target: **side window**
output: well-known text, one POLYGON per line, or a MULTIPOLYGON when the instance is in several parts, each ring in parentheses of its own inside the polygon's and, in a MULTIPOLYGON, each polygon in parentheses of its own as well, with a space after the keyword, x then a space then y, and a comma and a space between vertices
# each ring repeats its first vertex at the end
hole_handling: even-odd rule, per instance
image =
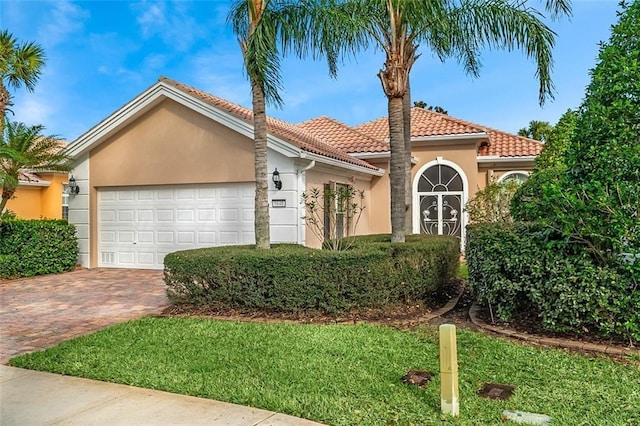
POLYGON ((508 182, 516 182, 520 184, 525 182, 529 178, 530 173, 526 171, 510 171, 505 173, 498 179, 497 183, 508 182))
POLYGON ((69 203, 68 205, 69 201, 68 184, 63 184, 62 199, 62 218, 66 220, 68 219, 69 203))
POLYGON ((347 211, 350 199, 349 195, 352 191, 349 185, 334 182, 330 182, 324 185, 324 237, 326 240, 345 237, 349 235, 350 216, 347 211))

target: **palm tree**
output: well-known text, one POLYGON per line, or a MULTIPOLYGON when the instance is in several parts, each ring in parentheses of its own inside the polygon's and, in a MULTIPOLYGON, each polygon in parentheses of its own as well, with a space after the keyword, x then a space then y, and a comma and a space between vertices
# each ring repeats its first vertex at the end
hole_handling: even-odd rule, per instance
POLYGON ((334 34, 325 34, 318 24, 326 7, 318 3, 313 8, 311 3, 277 0, 236 0, 231 9, 228 18, 237 37, 243 53, 245 69, 251 84, 254 130, 254 161, 256 185, 255 200, 255 231, 256 247, 260 249, 270 249, 267 154, 267 128, 265 102, 270 102, 278 106, 283 105, 279 92, 282 87, 280 71, 280 46, 283 52, 294 51, 301 57, 311 53, 315 58, 326 55, 331 75, 335 75, 335 55, 332 50, 337 41, 334 34), (317 27, 313 31, 311 25, 317 27))
POLYGON ((518 135, 526 137, 540 141, 546 143, 551 135, 553 131, 553 126, 549 122, 543 121, 533 120, 529 122, 528 128, 519 128, 518 135))
MULTIPOLYGON (((403 104, 408 109, 411 103, 403 100, 407 90, 410 70, 419 56, 417 50, 420 44, 428 46, 441 60, 453 56, 462 63, 467 73, 477 76, 480 68, 479 55, 483 48, 521 49, 538 64, 536 74, 540 83, 539 98, 541 105, 554 89, 550 77, 552 65, 552 49, 554 42, 554 34, 541 20, 542 14, 522 1, 494 0, 445 0, 431 1, 409 0, 346 0, 333 2, 337 13, 324 19, 325 25, 333 25, 331 32, 341 34, 339 50, 345 48, 352 49, 374 45, 382 49, 386 56, 383 68, 378 74, 388 101, 389 137, 391 154, 389 171, 390 177, 392 242, 404 242, 406 183, 408 172, 407 147, 411 140, 405 141, 403 104)), ((570 13, 570 0, 546 0, 545 7, 554 16, 570 13)))
POLYGON ((53 136, 42 136, 41 132, 45 129, 42 125, 27 126, 23 123, 5 120, 0 147, 0 181, 2 185, 2 193, 0 201, 0 212, 4 211, 7 203, 14 195, 18 185, 20 170, 25 169, 33 171, 51 170, 56 171, 71 171, 72 158, 60 151, 62 147, 60 140, 53 136))
POLYGON ((7 86, 17 89, 23 86, 29 91, 33 91, 41 73, 44 63, 45 57, 43 49, 38 44, 31 42, 19 43, 8 30, 2 30, 0 35, 0 128, 4 125, 4 121, 7 109, 12 105, 11 96, 8 90, 7 86))

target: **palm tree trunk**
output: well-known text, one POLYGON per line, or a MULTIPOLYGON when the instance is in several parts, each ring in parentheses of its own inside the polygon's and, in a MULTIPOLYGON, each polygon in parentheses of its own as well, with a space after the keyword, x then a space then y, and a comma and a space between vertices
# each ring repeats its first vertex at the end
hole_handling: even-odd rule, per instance
POLYGON ((15 194, 16 188, 11 186, 7 186, 2 188, 2 193, 0 201, 0 216, 2 215, 8 202, 13 196, 15 194))
POLYGON ((405 171, 406 167, 403 116, 403 97, 388 97, 388 106, 390 146, 390 165, 389 169, 390 183, 391 209, 391 232, 392 230, 391 242, 405 242, 405 185, 406 175, 405 171))
POLYGON ((409 235, 413 233, 412 220, 412 201, 413 197, 412 190, 412 181, 411 177, 412 173, 412 164, 411 121, 411 105, 410 82, 407 78, 407 89, 405 94, 402 99, 403 103, 403 119, 404 139, 405 161, 406 162, 405 171, 405 235, 409 235))
POLYGON ((270 249, 270 231, 269 226, 270 220, 269 216, 267 166, 267 130, 264 89, 260 83, 252 80, 252 95, 254 130, 254 163, 256 184, 254 214, 254 226, 255 232, 256 248, 261 249, 270 249))
POLYGON ((7 89, 4 85, 0 79, 0 130, 4 129, 4 125, 7 107, 10 105, 10 94, 7 89))

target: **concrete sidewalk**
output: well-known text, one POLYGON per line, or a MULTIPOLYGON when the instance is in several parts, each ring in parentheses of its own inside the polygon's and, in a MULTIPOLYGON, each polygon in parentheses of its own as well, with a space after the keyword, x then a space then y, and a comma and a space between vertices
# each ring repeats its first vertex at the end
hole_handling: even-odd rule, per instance
POLYGON ((193 425, 201 424, 214 425, 283 425, 297 425, 304 426, 321 425, 314 422, 268 411, 205 399, 91 380, 34 371, 0 365, 0 424, 4 426, 17 425, 25 426, 32 425, 193 425))

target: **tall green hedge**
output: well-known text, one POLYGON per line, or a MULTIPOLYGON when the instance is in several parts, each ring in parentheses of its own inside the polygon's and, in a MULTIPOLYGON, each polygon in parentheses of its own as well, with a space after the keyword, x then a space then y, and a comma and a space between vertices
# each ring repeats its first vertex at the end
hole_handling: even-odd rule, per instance
POLYGON ((23 277, 68 271, 74 269, 77 263, 78 253, 78 245, 75 232, 75 227, 62 220, 5 220, 0 225, 0 277, 6 278, 23 277))
POLYGON ((516 223, 512 224, 488 224, 476 225, 468 228, 466 255, 469 272, 469 283, 480 304, 491 306, 498 318, 508 321, 516 315, 530 317, 549 330, 599 334, 603 336, 618 336, 634 341, 640 341, 640 289, 635 278, 630 273, 623 258, 602 259, 587 245, 577 244, 542 224, 516 223))
POLYGON ((380 236, 375 240, 357 240, 353 248, 347 251, 318 250, 296 245, 275 245, 269 250, 257 250, 252 246, 221 247, 177 252, 165 256, 165 279, 168 295, 173 302, 270 310, 283 312, 316 311, 329 313, 344 312, 354 308, 381 307, 400 302, 425 300, 438 287, 446 285, 457 269, 459 258, 458 240, 444 238, 411 240, 404 244, 392 244, 384 241, 388 236, 380 236))

